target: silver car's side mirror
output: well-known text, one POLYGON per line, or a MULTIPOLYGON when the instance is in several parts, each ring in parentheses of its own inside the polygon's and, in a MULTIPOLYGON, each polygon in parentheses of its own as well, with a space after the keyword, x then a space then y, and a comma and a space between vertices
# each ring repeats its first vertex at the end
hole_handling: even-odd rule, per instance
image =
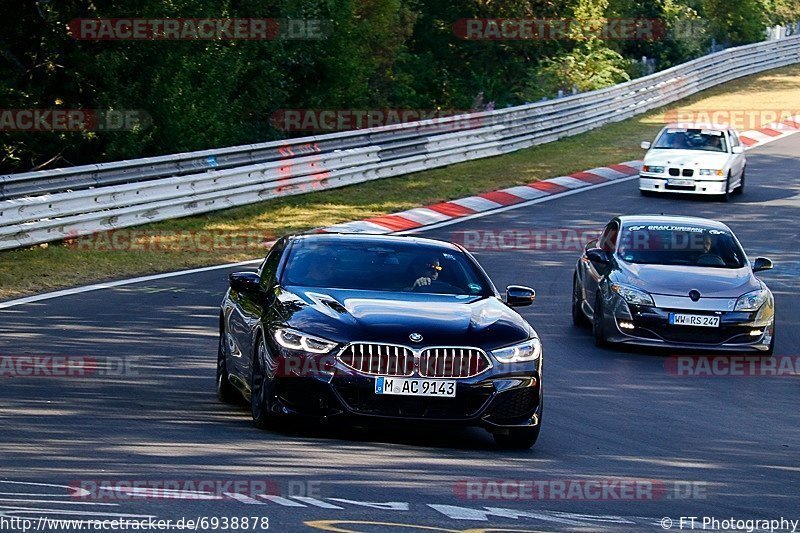
POLYGON ((744 153, 744 148, 741 146, 736 146, 732 147, 732 153, 735 154, 740 154, 744 153))
POLYGON ((642 141, 640 145, 642 149, 649 150, 651 146, 651 143, 648 141, 642 141))

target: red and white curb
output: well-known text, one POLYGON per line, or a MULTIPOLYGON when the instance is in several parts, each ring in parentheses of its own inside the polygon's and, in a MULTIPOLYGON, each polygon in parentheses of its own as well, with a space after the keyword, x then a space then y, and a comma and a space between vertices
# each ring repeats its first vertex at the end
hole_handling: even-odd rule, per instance
POLYGON ((569 176, 561 176, 528 184, 449 201, 364 220, 344 223, 321 229, 320 232, 360 233, 383 234, 412 230, 456 219, 464 218, 480 213, 499 210, 506 207, 550 196, 558 195, 572 190, 631 177, 637 175, 641 166, 641 161, 629 161, 619 164, 575 173, 569 176))
MULTIPOLYGON (((380 234, 411 232, 424 227, 446 225, 460 219, 472 218, 482 213, 506 210, 518 204, 528 204, 535 200, 571 193, 577 189, 618 181, 625 181, 637 176, 643 161, 636 160, 575 173, 568 176, 562 176, 491 192, 358 221, 342 223, 316 230, 323 233, 357 233, 380 234)), ((767 124, 762 128, 740 132, 740 141, 749 149, 800 132, 800 114, 782 122, 767 124)))
POLYGON ((782 138, 800 131, 800 115, 796 115, 788 119, 778 122, 769 123, 755 130, 749 130, 740 133, 740 139, 745 146, 749 148, 763 144, 782 138))

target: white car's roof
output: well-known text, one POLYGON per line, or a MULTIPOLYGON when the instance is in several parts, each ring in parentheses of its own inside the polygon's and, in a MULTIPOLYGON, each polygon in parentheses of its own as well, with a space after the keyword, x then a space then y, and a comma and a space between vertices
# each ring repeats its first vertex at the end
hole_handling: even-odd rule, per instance
POLYGON ((692 122, 679 122, 675 123, 671 123, 666 125, 664 129, 672 128, 681 129, 703 129, 723 131, 730 130, 734 129, 729 126, 721 124, 710 123, 692 122))

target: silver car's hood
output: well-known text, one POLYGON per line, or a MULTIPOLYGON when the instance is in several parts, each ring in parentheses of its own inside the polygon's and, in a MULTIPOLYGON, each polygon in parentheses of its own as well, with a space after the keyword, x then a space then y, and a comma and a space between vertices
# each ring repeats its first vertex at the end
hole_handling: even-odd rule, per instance
POLYGON ((631 285, 654 294, 677 296, 687 296, 691 290, 698 290, 703 297, 724 298, 737 297, 754 290, 760 289, 761 285, 749 266, 737 269, 664 265, 629 264, 618 260, 618 268, 613 275, 614 281, 631 285))

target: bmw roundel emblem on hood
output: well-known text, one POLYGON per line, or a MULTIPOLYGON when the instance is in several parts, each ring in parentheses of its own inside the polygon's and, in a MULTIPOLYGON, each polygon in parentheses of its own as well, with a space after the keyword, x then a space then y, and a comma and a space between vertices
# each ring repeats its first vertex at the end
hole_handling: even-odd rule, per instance
POLYGON ((420 342, 423 340, 423 336, 421 334, 414 332, 409 335, 409 339, 413 342, 420 342))

